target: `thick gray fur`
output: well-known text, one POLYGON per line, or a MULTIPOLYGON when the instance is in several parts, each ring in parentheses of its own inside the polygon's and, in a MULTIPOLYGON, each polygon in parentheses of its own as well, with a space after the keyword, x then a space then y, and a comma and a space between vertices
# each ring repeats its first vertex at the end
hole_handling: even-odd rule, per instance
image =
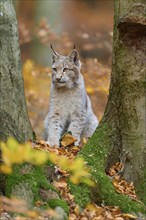
POLYGON ((59 146, 59 141, 63 133, 69 131, 78 139, 75 143, 76 147, 78 145, 82 137, 90 137, 93 133, 98 125, 98 121, 92 109, 90 100, 86 92, 83 77, 80 71, 81 66, 78 53, 76 49, 73 49, 69 55, 70 56, 63 56, 59 54, 53 50, 52 45, 51 47, 53 55, 52 74, 52 79, 50 95, 49 112, 45 120, 45 132, 46 136, 45 138, 47 142, 50 146, 59 146))

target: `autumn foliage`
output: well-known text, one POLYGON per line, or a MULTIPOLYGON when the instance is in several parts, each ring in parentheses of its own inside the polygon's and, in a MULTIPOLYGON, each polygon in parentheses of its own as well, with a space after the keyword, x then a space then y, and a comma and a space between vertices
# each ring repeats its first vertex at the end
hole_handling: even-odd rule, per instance
MULTIPOLYGON (((87 219, 100 220, 108 219, 115 220, 134 219, 138 218, 135 215, 122 213, 121 212, 119 207, 108 207, 103 204, 102 206, 98 206, 94 203, 90 204, 83 210, 77 205, 74 199, 74 195, 71 194, 68 184, 68 177, 72 183, 77 184, 84 182, 92 187, 96 186, 94 182, 90 177, 90 170, 86 167, 86 163, 82 158, 77 156, 78 152, 79 152, 86 142, 84 139, 82 143, 78 148, 73 145, 76 139, 69 134, 63 136, 61 143, 63 144, 61 148, 52 148, 48 146, 44 140, 38 140, 35 144, 31 142, 20 144, 12 138, 8 139, 7 143, 1 143, 2 159, 1 172, 6 174, 10 174, 13 170, 13 164, 21 164, 27 162, 37 165, 45 164, 49 160, 56 167, 54 171, 58 178, 53 180, 53 184, 59 191, 62 198, 66 201, 69 206, 69 219, 74 220, 78 219, 79 220, 87 219)), ((39 210, 35 211, 35 209, 30 210, 27 206, 26 202, 16 199, 17 198, 10 199, 2 196, 1 198, 2 206, 1 213, 3 216, 4 211, 11 212, 16 212, 23 213, 29 220, 33 219, 38 218, 43 220, 45 217, 56 216, 55 210, 48 209, 44 211, 40 208, 39 210)), ((120 172, 123 168, 123 163, 117 163, 112 167, 111 167, 108 174, 112 181, 116 191, 119 193, 125 194, 129 196, 134 200, 138 200, 135 193, 133 183, 128 183, 120 178, 120 172)), ((43 204, 41 201, 36 202, 36 206, 39 207, 43 204)), ((15 219, 23 220, 24 218, 19 216, 15 219)))

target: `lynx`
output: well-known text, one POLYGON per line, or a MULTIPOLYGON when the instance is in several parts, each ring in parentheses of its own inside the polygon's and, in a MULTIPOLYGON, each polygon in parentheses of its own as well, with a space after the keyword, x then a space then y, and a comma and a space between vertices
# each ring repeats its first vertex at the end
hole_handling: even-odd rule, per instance
POLYGON ((93 112, 92 109, 90 100, 86 92, 85 87, 84 80, 82 75, 80 71, 81 67, 81 63, 79 59, 79 55, 76 49, 73 49, 69 55, 65 56, 61 55, 55 51, 51 44, 52 56, 53 54, 52 75, 52 79, 50 95, 49 112, 45 120, 45 132, 46 136, 45 138, 47 142, 50 146, 59 146, 59 141, 62 135, 66 132, 70 131, 74 137, 78 140, 75 143, 76 146, 78 146, 80 142, 82 137, 90 137, 96 129, 98 122, 97 118, 93 112))

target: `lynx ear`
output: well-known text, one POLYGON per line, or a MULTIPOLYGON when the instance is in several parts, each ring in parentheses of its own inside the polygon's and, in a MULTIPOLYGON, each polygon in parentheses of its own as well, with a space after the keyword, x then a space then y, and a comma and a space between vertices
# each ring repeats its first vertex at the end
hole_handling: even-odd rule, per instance
POLYGON ((50 44, 50 47, 52 51, 52 56, 53 54, 52 59, 53 57, 53 64, 55 61, 56 60, 59 58, 59 54, 54 50, 52 44, 50 44))
POLYGON ((69 55, 68 58, 69 56, 70 61, 77 65, 78 65, 79 61, 79 55, 76 49, 73 49, 69 55))

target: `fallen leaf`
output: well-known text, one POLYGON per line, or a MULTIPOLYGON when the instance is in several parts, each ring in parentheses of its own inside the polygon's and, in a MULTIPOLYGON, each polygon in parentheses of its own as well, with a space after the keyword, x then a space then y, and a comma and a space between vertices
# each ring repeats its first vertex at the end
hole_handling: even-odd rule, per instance
POLYGON ((55 180, 54 182, 54 186, 57 188, 66 188, 67 187, 67 183, 65 179, 60 179, 60 180, 56 182, 55 180))
POLYGON ((137 216, 131 214, 125 213, 127 214, 122 214, 123 219, 124 218, 137 219, 137 216))
POLYGON ((66 134, 62 137, 64 138, 61 140, 61 145, 65 147, 72 145, 77 139, 73 136, 70 134, 66 134))

